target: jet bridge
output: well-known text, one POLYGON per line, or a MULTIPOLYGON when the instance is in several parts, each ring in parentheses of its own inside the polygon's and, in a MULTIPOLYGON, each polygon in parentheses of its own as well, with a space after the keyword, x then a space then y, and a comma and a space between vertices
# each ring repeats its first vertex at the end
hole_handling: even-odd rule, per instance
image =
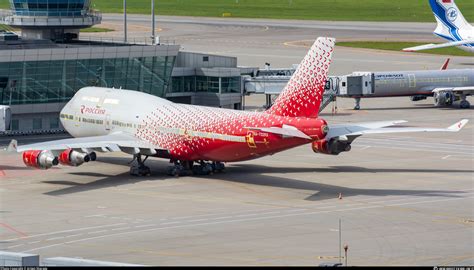
MULTIPOLYGON (((253 77, 247 76, 243 77, 244 88, 246 95, 253 94, 262 94, 266 95, 266 101, 265 108, 270 108, 278 96, 284 88, 291 77, 286 75, 278 76, 272 75, 274 76, 267 76, 253 77)), ((327 82, 325 86, 325 91, 323 95, 323 101, 321 102, 320 111, 321 111, 329 104, 334 100, 337 94, 339 85, 339 77, 329 77, 327 82)))
POLYGON ((11 116, 11 110, 9 106, 4 106, 0 105, 0 133, 2 133, 8 130, 10 130, 11 116))

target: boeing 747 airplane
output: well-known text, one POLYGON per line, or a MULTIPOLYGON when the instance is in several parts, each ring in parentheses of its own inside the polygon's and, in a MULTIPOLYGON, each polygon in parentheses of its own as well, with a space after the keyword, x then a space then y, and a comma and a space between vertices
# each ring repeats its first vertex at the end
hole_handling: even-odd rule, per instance
POLYGON ((403 49, 403 51, 411 52, 416 51, 448 47, 456 46, 459 48, 468 52, 474 53, 474 27, 468 23, 458 8, 453 0, 428 0, 437 22, 437 27, 434 32, 434 34, 449 41, 449 42, 441 44, 429 44, 413 47, 403 49))
POLYGON ((312 150, 317 153, 335 155, 351 150, 351 143, 358 137, 365 134, 438 131, 457 132, 468 122, 463 120, 447 128, 426 128, 390 127, 406 121, 388 121, 331 125, 318 116, 335 42, 334 38, 318 38, 312 46, 285 88, 271 108, 263 112, 243 111, 179 104, 151 95, 134 91, 93 87, 87 87, 79 90, 60 112, 60 120, 64 127, 74 138, 20 146, 13 140, 8 148, 13 151, 23 152, 23 161, 27 166, 44 169, 58 165, 77 166, 96 159, 96 152, 120 151, 133 155, 135 161, 129 171, 134 175, 149 175, 151 170, 143 164, 149 156, 168 159, 175 164, 168 169, 170 175, 181 175, 192 171, 196 174, 207 174, 225 169, 223 162, 231 162, 255 159, 306 144, 311 144, 312 150))

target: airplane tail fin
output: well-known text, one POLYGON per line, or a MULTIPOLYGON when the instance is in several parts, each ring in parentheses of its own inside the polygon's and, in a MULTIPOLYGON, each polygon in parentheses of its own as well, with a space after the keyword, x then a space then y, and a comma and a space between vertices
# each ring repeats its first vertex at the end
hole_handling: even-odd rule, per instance
POLYGON ((449 61, 450 63, 450 58, 447 58, 444 63, 440 69, 441 70, 446 70, 448 69, 449 61))
POLYGON ((437 27, 433 33, 448 40, 454 41, 458 41, 462 40, 459 34, 460 30, 466 31, 467 30, 474 30, 474 29, 466 20, 458 8, 453 0, 429 0, 430 5, 436 19, 437 23, 437 27))
POLYGON ((271 108, 267 110, 268 113, 276 115, 294 117, 309 117, 314 118, 318 116, 320 106, 323 97, 324 89, 335 44, 335 38, 319 37, 314 43, 285 87, 271 108))

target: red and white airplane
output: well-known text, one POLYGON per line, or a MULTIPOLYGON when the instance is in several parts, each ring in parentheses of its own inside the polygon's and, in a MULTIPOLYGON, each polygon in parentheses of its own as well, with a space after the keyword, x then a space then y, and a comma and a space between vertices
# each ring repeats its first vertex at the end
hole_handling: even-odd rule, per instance
POLYGON ((154 96, 135 91, 93 87, 87 87, 79 90, 60 112, 60 120, 64 127, 74 138, 20 146, 14 141, 10 144, 9 149, 23 153, 23 161, 27 166, 46 169, 59 165, 77 166, 96 159, 96 152, 120 151, 133 155, 136 161, 129 171, 135 175, 148 175, 151 171, 143 164, 149 156, 169 159, 174 164, 168 172, 172 175, 179 175, 189 171, 199 174, 206 174, 224 169, 223 162, 233 162, 254 159, 306 144, 311 144, 314 152, 333 155, 349 151, 353 140, 364 134, 407 132, 442 131, 457 132, 468 122, 463 120, 447 128, 425 128, 389 127, 406 121, 392 121, 330 125, 323 119, 318 117, 318 113, 335 43, 334 38, 318 38, 314 43, 283 91, 271 108, 263 112, 252 112, 179 104, 154 96))

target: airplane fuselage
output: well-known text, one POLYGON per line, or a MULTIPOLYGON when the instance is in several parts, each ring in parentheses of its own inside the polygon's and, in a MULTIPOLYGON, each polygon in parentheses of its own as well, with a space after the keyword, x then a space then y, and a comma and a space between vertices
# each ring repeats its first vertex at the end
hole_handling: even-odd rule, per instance
POLYGON ((271 154, 318 140, 324 139, 325 135, 326 122, 322 119, 301 117, 286 117, 274 115, 266 112, 250 112, 181 104, 177 104, 161 98, 147 94, 133 91, 92 87, 88 87, 80 90, 66 105, 61 112, 60 119, 65 129, 74 137, 100 136, 118 132, 126 132, 153 145, 158 149, 166 149, 169 155, 164 157, 179 160, 193 161, 198 160, 221 161, 226 162, 248 160, 271 154), (312 139, 307 139, 285 136, 259 130, 259 128, 280 127, 284 125, 295 127, 312 139))

